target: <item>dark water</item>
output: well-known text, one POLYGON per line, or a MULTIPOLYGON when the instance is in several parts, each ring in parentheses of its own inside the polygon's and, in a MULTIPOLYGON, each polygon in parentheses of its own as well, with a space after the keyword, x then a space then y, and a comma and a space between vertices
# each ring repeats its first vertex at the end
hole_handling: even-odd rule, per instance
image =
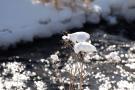
POLYGON ((13 47, 11 46, 6 50, 2 50, 1 48, 0 53, 0 62, 11 61, 17 60, 19 59, 17 58, 22 59, 22 61, 25 61, 26 59, 26 61, 30 59, 35 60, 43 58, 46 58, 51 54, 60 49, 62 41, 61 40, 61 36, 63 35, 54 35, 50 38, 34 39, 34 41, 32 42, 19 43, 15 46, 17 47, 13 47))
MULTIPOLYGON (((62 38, 63 33, 59 34, 58 34, 51 36, 53 37, 47 38, 34 39, 34 41, 32 42, 25 42, 27 43, 22 42, 18 43, 15 47, 10 47, 6 50, 4 50, 0 49, 0 62, 7 61, 17 60, 18 57, 22 59, 24 59, 24 61, 30 59, 36 60, 37 59, 46 58, 51 54, 58 50, 60 50, 60 49, 62 45, 62 41, 61 36, 62 38)), ((84 27, 79 29, 77 28, 75 28, 66 32, 70 33, 78 31, 85 31, 91 34, 92 33, 93 33, 98 30, 100 31, 101 30, 113 35, 118 35, 118 36, 122 35, 124 37, 134 41, 135 39, 135 23, 128 23, 124 21, 119 21, 121 22, 116 25, 107 25, 106 22, 103 21, 103 22, 97 25, 93 24, 84 24, 84 27)))

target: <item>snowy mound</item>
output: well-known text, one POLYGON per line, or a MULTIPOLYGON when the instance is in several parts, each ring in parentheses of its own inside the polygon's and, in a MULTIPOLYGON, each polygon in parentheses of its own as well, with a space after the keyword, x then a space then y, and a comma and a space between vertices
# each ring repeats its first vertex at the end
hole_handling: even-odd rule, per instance
POLYGON ((76 6, 74 11, 67 5, 70 5, 69 2, 64 0, 61 1, 65 3, 68 3, 63 5, 61 10, 58 10, 55 8, 49 3, 46 5, 40 3, 38 4, 32 4, 32 0, 1 0, 0 3, 0 47, 2 46, 6 46, 13 45, 17 42, 21 41, 32 41, 34 37, 48 37, 56 33, 59 33, 65 30, 71 29, 75 27, 80 28, 78 27, 82 27, 85 22, 95 23, 95 24, 99 23, 101 19, 104 19, 111 24, 116 24, 117 22, 117 17, 115 16, 120 16, 124 17, 127 21, 131 21, 135 20, 135 0, 94 0, 93 2, 89 3, 85 3, 86 5, 83 4, 83 1, 79 0, 75 0, 76 6))

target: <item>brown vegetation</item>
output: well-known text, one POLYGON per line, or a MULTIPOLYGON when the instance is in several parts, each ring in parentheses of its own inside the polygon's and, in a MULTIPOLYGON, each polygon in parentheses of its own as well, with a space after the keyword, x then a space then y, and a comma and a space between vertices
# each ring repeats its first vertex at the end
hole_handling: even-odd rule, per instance
MULTIPOLYGON (((62 9, 62 6, 70 7, 72 11, 75 11, 76 9, 76 7, 82 8, 83 9, 81 5, 80 7, 77 3, 77 0, 66 0, 68 1, 60 0, 33 0, 33 2, 38 2, 43 4, 50 3, 57 9, 60 10, 62 9)), ((92 0, 82 0, 82 5, 83 3, 85 5, 85 9, 88 9, 89 7, 90 1, 92 0)))

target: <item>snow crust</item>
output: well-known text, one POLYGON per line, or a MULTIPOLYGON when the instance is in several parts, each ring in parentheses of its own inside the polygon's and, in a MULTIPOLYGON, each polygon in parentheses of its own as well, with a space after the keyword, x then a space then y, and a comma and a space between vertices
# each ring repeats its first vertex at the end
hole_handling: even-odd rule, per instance
MULTIPOLYGON (((76 1, 76 2, 79 7, 75 7, 78 8, 74 11, 70 8, 66 6, 62 6, 62 10, 57 10, 49 4, 45 5, 40 3, 38 4, 32 4, 32 0, 1 0, 0 3, 0 47, 4 46, 8 47, 9 45, 13 45, 17 42, 22 41, 32 41, 34 37, 49 37, 55 33, 59 33, 65 30, 71 29, 75 27, 79 28, 82 27, 85 22, 88 22, 96 24, 100 22, 101 18, 105 20, 110 24, 116 24, 117 22, 117 16, 120 16, 124 18, 128 21, 130 22, 135 20, 135 0, 95 0, 88 5, 88 10, 90 11, 85 11, 85 6, 82 2, 81 0, 76 1)), ((62 0, 62 1, 67 2, 69 1, 62 0)))

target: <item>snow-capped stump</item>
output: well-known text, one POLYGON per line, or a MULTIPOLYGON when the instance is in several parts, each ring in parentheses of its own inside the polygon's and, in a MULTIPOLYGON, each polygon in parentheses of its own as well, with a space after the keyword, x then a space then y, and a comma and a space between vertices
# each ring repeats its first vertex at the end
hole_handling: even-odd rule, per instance
POLYGON ((97 51, 96 47, 91 44, 87 42, 78 42, 80 43, 76 43, 74 46, 74 50, 77 55, 79 52, 92 53, 96 52, 97 51))
POLYGON ((84 32, 76 32, 74 33, 66 35, 68 36, 63 36, 62 39, 67 40, 69 40, 73 42, 74 43, 84 42, 89 40, 90 39, 90 35, 88 33, 84 32))

